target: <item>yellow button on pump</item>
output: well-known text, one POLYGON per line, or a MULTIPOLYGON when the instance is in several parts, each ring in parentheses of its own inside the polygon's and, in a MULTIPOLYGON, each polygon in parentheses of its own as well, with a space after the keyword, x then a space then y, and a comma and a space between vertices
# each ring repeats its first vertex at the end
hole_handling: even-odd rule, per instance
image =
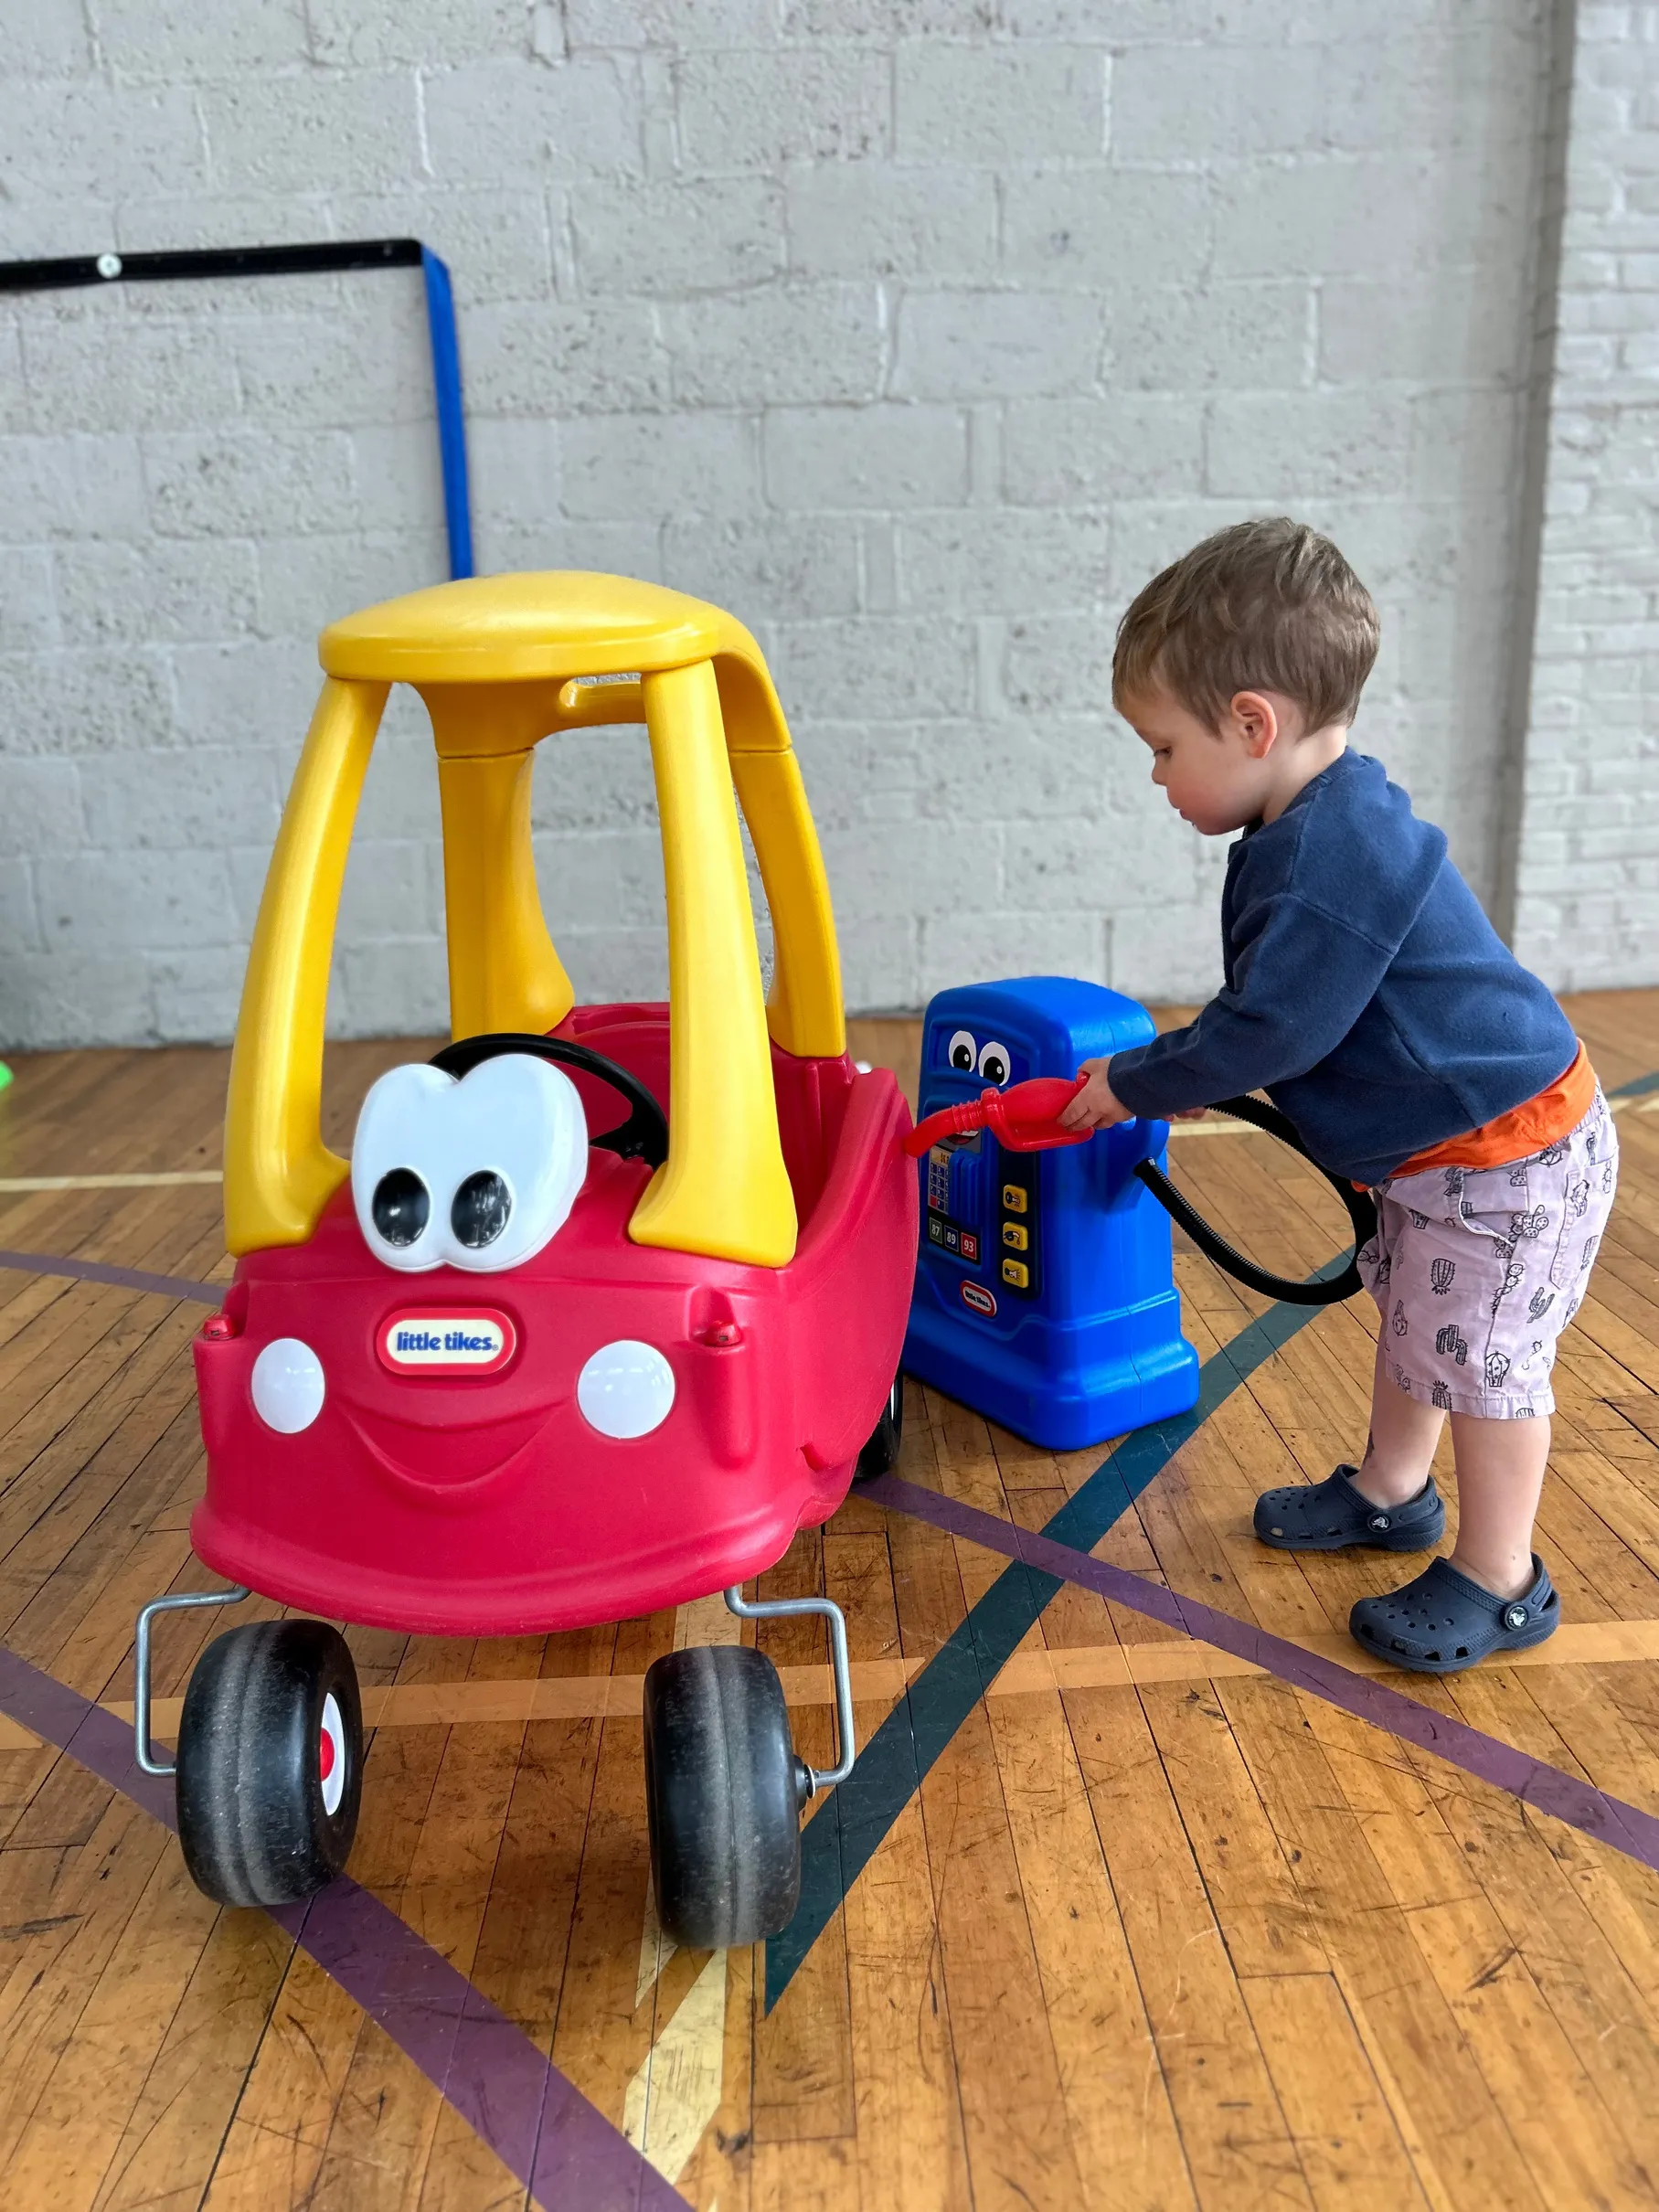
POLYGON ((1022 1290, 1029 1286, 1029 1271, 1025 1262, 1010 1258, 1005 1258, 1001 1264, 1001 1276, 1005 1283, 1022 1290))
POLYGON ((1020 1185, 1006 1182, 1002 1188, 1002 1203, 1004 1210, 1009 1213, 1023 1214, 1027 1210, 1028 1198, 1026 1190, 1020 1185))
POLYGON ((1005 1221, 1002 1226, 1002 1241, 1005 1246, 1016 1251, 1025 1251, 1028 1247, 1028 1231, 1025 1225, 1013 1221, 1005 1221))

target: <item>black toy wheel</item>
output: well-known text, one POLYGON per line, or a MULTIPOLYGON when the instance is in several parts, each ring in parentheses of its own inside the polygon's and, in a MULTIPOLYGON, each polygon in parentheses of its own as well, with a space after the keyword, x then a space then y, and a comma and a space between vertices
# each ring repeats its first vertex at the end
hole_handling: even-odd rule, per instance
POLYGON ((781 1932, 794 1914, 800 1886, 799 1811, 805 1787, 805 1774, 794 1754, 782 1686, 776 1669, 760 1653, 744 1646, 687 1648, 654 1661, 643 1682, 645 1776, 652 1867, 658 1919, 666 1934, 688 1949, 738 1948, 781 1932))
POLYGON ((299 1901, 324 1887, 344 1870, 358 1816, 363 1756, 361 1707, 354 1662, 339 1632, 321 1622, 297 1620, 250 1623, 220 1635, 207 1647, 193 1673, 184 1703, 178 1739, 176 1788, 179 1834, 187 1869, 199 1889, 223 1905, 270 1906, 299 1901))
POLYGON ((904 1381, 902 1371, 896 1373, 888 1398, 876 1427, 859 1453, 853 1478, 856 1482, 869 1481, 893 1471, 899 1462, 903 1420, 904 1381))

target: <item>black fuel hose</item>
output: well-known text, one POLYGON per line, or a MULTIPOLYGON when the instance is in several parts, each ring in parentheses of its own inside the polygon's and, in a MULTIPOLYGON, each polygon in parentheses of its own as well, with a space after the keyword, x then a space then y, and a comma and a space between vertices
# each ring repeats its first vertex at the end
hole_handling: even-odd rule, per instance
MULTIPOLYGON (((1248 1287, 1276 1301, 1313 1307, 1341 1302, 1364 1287, 1354 1257, 1341 1274, 1326 1280, 1307 1281, 1280 1277, 1259 1267, 1230 1246, 1150 1161, 1142 1161, 1133 1172, 1197 1246, 1216 1265, 1248 1287)), ((1253 1097, 1244 1096, 1218 1101, 1211 1109, 1254 1126, 1279 1140, 1316 1166, 1290 1121, 1273 1106, 1253 1097)), ((1349 1181, 1319 1168, 1343 1202, 1352 1225, 1356 1252, 1377 1234, 1377 1209, 1367 1190, 1356 1190, 1349 1181)))

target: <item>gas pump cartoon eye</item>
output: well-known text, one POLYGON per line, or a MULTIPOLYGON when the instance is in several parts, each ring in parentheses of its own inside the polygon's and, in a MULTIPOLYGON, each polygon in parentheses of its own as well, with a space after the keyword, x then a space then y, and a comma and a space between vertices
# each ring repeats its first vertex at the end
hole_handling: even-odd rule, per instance
POLYGON ((1006 1048, 998 1041, 989 1041, 981 1048, 978 1058, 978 1071, 986 1082, 999 1088, 1007 1082, 1011 1070, 1011 1060, 1006 1048))
POLYGON ((975 1066, 977 1048, 975 1040, 970 1032, 963 1029, 954 1033, 950 1041, 947 1056, 948 1063, 952 1069, 964 1073, 972 1073, 975 1066))
POLYGON ((355 1211, 368 1248, 386 1265, 403 1271, 424 1271, 445 1264, 472 1271, 501 1271, 538 1253, 564 1224, 580 1189, 588 1165, 588 1134, 580 1096, 562 1070, 531 1055, 504 1054, 482 1063, 460 1080, 427 1064, 393 1068, 371 1087, 361 1110, 353 1147, 351 1180, 355 1211))

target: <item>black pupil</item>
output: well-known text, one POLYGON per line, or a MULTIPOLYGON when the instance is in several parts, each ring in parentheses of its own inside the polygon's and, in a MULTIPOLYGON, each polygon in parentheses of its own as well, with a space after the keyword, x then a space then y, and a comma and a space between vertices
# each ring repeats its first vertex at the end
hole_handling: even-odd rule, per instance
POLYGON ((971 1069, 973 1066, 973 1055, 971 1048, 964 1045, 959 1045, 952 1048, 951 1058, 952 1066, 960 1069, 971 1069))
POLYGON ((493 1171, 480 1171, 465 1179, 458 1188, 452 1207, 452 1224, 457 1239, 470 1250, 478 1250, 493 1242, 505 1230, 511 1210, 511 1195, 504 1177, 493 1171))
POLYGON ((388 1244, 401 1248, 413 1244, 423 1232, 430 1216, 430 1195, 420 1176, 409 1168, 399 1167, 388 1172, 377 1184, 371 1204, 372 1218, 378 1231, 388 1244))
POLYGON ((1002 1084, 1006 1078, 1007 1069, 1001 1057, 992 1053, 986 1059, 983 1071, 988 1080, 996 1085, 1002 1084))

